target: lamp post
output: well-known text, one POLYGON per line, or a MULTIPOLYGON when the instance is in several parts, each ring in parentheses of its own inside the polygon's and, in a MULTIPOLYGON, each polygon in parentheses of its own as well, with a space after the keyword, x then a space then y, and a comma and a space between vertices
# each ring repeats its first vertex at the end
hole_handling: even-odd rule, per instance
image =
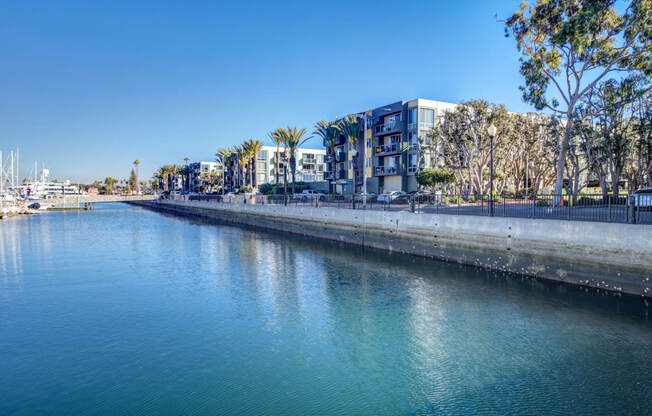
POLYGON ((355 201, 356 179, 356 167, 357 157, 358 153, 356 149, 352 149, 351 151, 352 159, 352 171, 353 177, 352 204, 352 209, 355 209, 355 201))
POLYGON ((494 216, 494 197, 493 176, 493 157, 494 139, 497 129, 492 123, 488 128, 487 131, 490 137, 490 216, 494 216))
MULTIPOLYGON (((362 171, 363 193, 363 206, 366 210, 366 198, 367 194, 366 175, 366 150, 367 144, 366 140, 367 140, 366 136, 367 126, 367 114, 363 112, 360 116, 359 114, 358 117, 362 117, 364 121, 363 137, 362 156, 362 171)), ((355 188, 355 182, 354 184, 354 190, 355 188)))

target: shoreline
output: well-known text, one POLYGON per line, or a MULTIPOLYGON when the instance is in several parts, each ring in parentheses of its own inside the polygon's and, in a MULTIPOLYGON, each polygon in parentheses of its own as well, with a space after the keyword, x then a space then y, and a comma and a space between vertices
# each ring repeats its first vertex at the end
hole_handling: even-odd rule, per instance
POLYGON ((260 229, 277 231, 330 241, 336 241, 396 253, 402 253, 454 263, 465 264, 487 269, 629 295, 650 297, 652 273, 652 226, 594 223, 558 220, 539 220, 512 218, 457 216, 441 214, 415 214, 407 212, 369 211, 333 208, 289 207, 282 206, 212 203, 192 201, 129 201, 130 204, 183 216, 204 218, 226 224, 245 225, 260 229))

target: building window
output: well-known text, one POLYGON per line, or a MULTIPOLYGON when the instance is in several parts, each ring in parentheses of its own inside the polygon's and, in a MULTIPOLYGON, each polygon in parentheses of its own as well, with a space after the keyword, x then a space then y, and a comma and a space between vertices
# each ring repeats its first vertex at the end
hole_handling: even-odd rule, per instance
POLYGON ((416 107, 412 108, 410 108, 408 114, 408 123, 416 123, 417 121, 417 114, 418 108, 416 107))
POLYGON ((366 160, 366 166, 367 168, 371 167, 371 158, 367 157, 366 160))

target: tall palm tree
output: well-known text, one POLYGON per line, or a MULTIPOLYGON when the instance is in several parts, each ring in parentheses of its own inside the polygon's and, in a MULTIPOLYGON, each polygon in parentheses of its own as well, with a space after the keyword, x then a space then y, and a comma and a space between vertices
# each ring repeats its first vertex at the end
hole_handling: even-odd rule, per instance
POLYGON ((137 193, 140 193, 140 189, 138 186, 139 183, 138 178, 138 174, 139 174, 138 170, 140 162, 137 158, 133 163, 135 170, 137 189, 136 188, 137 193))
POLYGON ((280 150, 280 146, 283 142, 283 136, 281 132, 284 129, 278 128, 268 134, 268 136, 276 146, 275 163, 275 171, 276 183, 278 186, 279 180, 279 168, 280 150))
POLYGON ((233 149, 223 148, 218 148, 215 154, 216 161, 221 164, 222 168, 222 194, 224 194, 225 188, 225 181, 226 167, 228 160, 233 152, 233 149))
POLYGON ((190 191, 190 180, 189 176, 190 172, 188 168, 189 157, 184 157, 185 167, 185 181, 186 186, 185 186, 187 191, 190 191))
POLYGON ((288 127, 287 129, 283 129, 281 133, 283 137, 285 147, 290 157, 290 166, 292 178, 292 193, 295 194, 295 184, 296 162, 296 150, 311 137, 303 138, 306 132, 305 128, 298 129, 297 127, 288 127))
MULTIPOLYGON (((320 120, 315 126, 314 134, 315 134, 322 138, 324 146, 328 149, 327 155, 328 154, 334 155, 334 148, 339 132, 337 126, 337 122, 333 121, 320 120)), ((331 172, 335 169, 329 169, 331 172)))
MULTIPOLYGON (((348 115, 337 124, 337 129, 340 133, 344 135, 346 140, 353 149, 356 150, 357 144, 358 139, 362 131, 362 127, 355 115, 348 115)), ((352 161, 353 183, 353 187, 352 194, 355 195, 356 185, 356 169, 357 155, 352 161)))
POLYGON ((236 156, 238 164, 238 187, 244 187, 244 169, 245 165, 249 159, 249 154, 247 150, 242 146, 236 146, 236 156))
POLYGON ((262 149, 263 145, 259 140, 252 139, 244 143, 250 158, 250 167, 249 172, 250 180, 250 184, 255 191, 257 188, 257 183, 254 187, 254 173, 256 166, 257 157, 262 149))

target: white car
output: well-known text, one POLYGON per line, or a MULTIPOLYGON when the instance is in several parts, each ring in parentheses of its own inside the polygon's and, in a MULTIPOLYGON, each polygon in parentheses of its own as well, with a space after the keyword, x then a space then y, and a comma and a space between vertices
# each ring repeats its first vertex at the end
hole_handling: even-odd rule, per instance
POLYGON ((294 197, 301 200, 305 201, 309 200, 316 199, 322 200, 323 199, 325 195, 323 193, 313 190, 304 190, 299 194, 295 194, 294 197))
POLYGON ((390 203, 391 202, 397 198, 403 195, 406 195, 406 193, 402 191, 392 191, 390 192, 385 192, 379 195, 378 196, 377 201, 380 202, 390 203))

